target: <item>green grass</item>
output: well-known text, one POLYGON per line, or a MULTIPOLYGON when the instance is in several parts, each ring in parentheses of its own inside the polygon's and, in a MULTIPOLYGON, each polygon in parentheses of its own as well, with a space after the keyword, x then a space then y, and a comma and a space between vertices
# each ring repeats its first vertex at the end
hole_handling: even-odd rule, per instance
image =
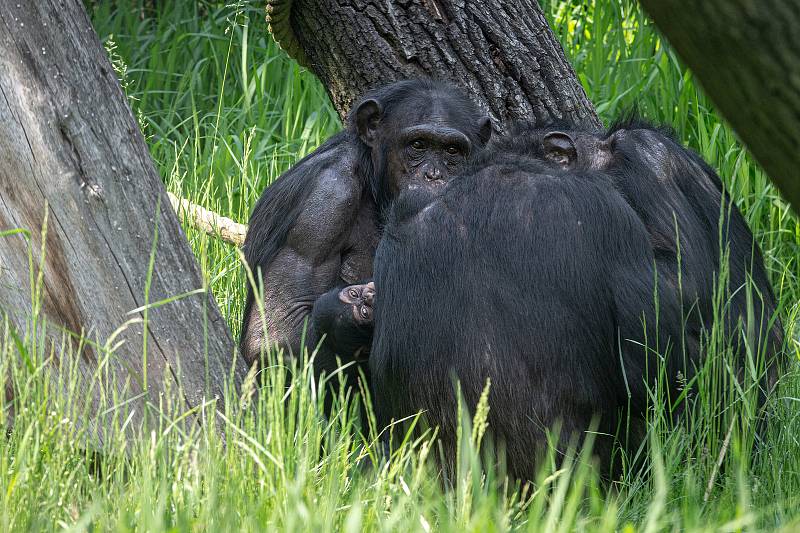
MULTIPOLYGON (((671 125, 685 141, 715 166, 756 234, 781 303, 793 366, 782 382, 763 444, 751 455, 754 418, 752 378, 737 390, 725 365, 729 355, 723 333, 715 329, 708 338, 708 366, 701 371, 686 420, 673 427, 656 388, 649 423, 650 458, 644 475, 627 474, 612 490, 604 490, 580 454, 555 473, 546 469, 535 485, 519 490, 491 468, 483 475, 479 465, 483 412, 478 412, 472 432, 465 416, 455 487, 444 490, 428 458, 437 451, 430 438, 407 443, 377 469, 370 464, 377 452, 373 435, 354 428, 353 403, 343 401, 338 416, 322 422, 319 398, 310 394, 308 365, 298 368, 294 387, 284 397, 284 373, 273 370, 257 396, 249 379, 241 398, 229 398, 224 416, 190 431, 163 417, 134 443, 125 440, 119 422, 110 437, 109 451, 100 459, 82 449, 80 421, 91 414, 79 406, 79 394, 55 395, 41 368, 49 352, 29 339, 15 339, 5 324, 0 339, 0 372, 11 374, 16 396, 14 429, 0 443, 0 529, 141 530, 314 530, 343 529, 491 531, 496 530, 767 530, 800 528, 800 380, 796 326, 800 297, 800 225, 769 182, 638 7, 630 2, 542 2, 548 17, 604 122, 635 104, 646 118, 671 125), (728 428, 733 428, 731 445, 721 445, 728 428), (226 429, 225 443, 213 427, 226 429)), ((121 2, 91 2, 91 18, 112 56, 168 190, 243 223, 264 187, 341 126, 319 82, 286 57, 268 37, 260 3, 225 6, 210 2, 160 2, 157 13, 121 2)), ((185 232, 232 330, 237 333, 246 281, 235 249, 187 227, 185 232)))

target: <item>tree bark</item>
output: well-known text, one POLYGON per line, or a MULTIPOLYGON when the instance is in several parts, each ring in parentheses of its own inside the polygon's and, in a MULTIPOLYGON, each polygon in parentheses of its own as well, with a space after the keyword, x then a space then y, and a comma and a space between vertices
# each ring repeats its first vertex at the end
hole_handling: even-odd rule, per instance
MULTIPOLYGON (((53 381, 62 385, 69 352, 81 352, 77 363, 89 401, 98 406, 101 394, 117 394, 116 404, 132 399, 126 406, 140 422, 149 405, 161 409, 173 399, 180 412, 221 396, 231 375, 236 383, 246 372, 241 360, 234 361, 234 342, 209 290, 204 290, 201 274, 110 63, 79 0, 0 0, 0 231, 10 232, 0 238, 0 311, 29 346, 43 336, 39 326, 46 317, 48 336, 41 353, 47 357, 54 346, 56 356, 46 367, 53 381), (28 252, 43 270, 38 321, 33 318, 37 298, 32 295, 28 252), (137 317, 147 322, 128 324, 115 340, 120 344, 110 357, 102 344, 123 324, 137 317), (65 342, 61 328, 100 343, 79 345, 75 337, 65 342), (143 311, 142 307, 186 293, 191 295, 143 311), (40 231, 47 210, 48 222, 44 246, 40 231), (30 229, 29 240, 13 229, 30 229), (103 387, 95 387, 98 373, 104 375, 103 387), (154 262, 150 271, 151 250, 156 237, 154 262)), ((94 439, 103 440, 104 420, 98 418, 88 421, 94 439)))
POLYGON ((524 119, 541 123, 561 119, 569 119, 587 127, 600 127, 599 119, 535 0, 267 0, 271 32, 287 53, 312 70, 322 81, 340 115, 344 117, 356 98, 368 89, 400 79, 423 76, 448 79, 467 89, 495 120, 524 119))
POLYGON ((682 0, 642 0, 642 4, 678 53, 698 78, 706 92, 796 211, 800 205, 800 180, 797 176, 800 165, 800 27, 800 7, 795 0, 708 0, 701 2, 682 0))

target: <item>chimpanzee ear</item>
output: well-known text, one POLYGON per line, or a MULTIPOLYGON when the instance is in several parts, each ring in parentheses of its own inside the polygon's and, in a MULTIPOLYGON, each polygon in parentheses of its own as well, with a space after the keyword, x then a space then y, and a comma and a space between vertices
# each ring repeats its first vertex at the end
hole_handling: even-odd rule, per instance
POLYGON ((554 131, 546 134, 543 139, 544 155, 545 159, 553 162, 565 168, 573 167, 577 158, 577 151, 574 141, 570 135, 564 132, 554 131))
POLYGON ((480 140, 482 145, 486 145, 490 139, 492 134, 493 127, 492 126, 491 119, 487 116, 481 118, 478 122, 478 136, 480 140))
POLYGON ((369 146, 373 145, 376 139, 377 127, 381 119, 383 111, 382 107, 378 101, 373 99, 369 99, 360 104, 355 113, 355 118, 358 134, 361 140, 369 146))

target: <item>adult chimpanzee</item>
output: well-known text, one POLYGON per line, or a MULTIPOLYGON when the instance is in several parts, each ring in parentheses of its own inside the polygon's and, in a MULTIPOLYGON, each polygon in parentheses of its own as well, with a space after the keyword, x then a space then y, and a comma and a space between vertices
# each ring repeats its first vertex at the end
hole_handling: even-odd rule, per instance
MULTIPOLYGON (((767 322, 775 314, 775 303, 757 247, 739 212, 729 204, 718 177, 702 160, 656 129, 630 122, 603 133, 553 130, 520 130, 486 150, 474 167, 437 194, 411 191, 400 196, 391 213, 375 259, 375 283, 380 295, 375 315, 376 328, 370 362, 375 407, 380 425, 424 410, 428 423, 440 427, 446 457, 455 457, 456 413, 452 376, 458 377, 467 405, 474 407, 489 377, 491 381, 490 423, 495 439, 504 446, 510 475, 523 478, 534 477, 537 457, 546 445, 545 430, 560 423, 562 442, 587 430, 595 419, 599 425, 594 449, 607 473, 618 422, 631 415, 630 445, 641 435, 648 394, 664 357, 669 393, 675 395, 701 359, 699 332, 711 320, 714 278, 719 269, 721 239, 730 251, 730 286, 735 291, 751 276, 762 297, 754 312, 756 340, 773 355, 783 342, 780 324, 767 322)), ((743 289, 733 296, 729 308, 730 321, 748 318, 743 289)), ((775 372, 770 371, 765 387, 773 385, 775 372)))
MULTIPOLYGON (((778 352, 783 340, 782 326, 775 312, 775 299, 764 268, 761 252, 741 214, 731 200, 715 171, 698 156, 675 141, 671 132, 653 126, 634 117, 616 124, 604 135, 550 128, 538 130, 523 126, 506 142, 518 151, 566 171, 598 171, 606 174, 641 220, 649 236, 659 277, 666 290, 681 293, 688 349, 691 354, 698 354, 700 329, 710 329, 713 318, 713 294, 719 283, 721 252, 728 252, 725 264, 728 270, 730 295, 724 315, 727 332, 737 332, 736 322, 747 315, 747 290, 736 290, 744 286, 748 277, 753 277, 753 284, 760 293, 756 297, 760 302, 755 330, 762 332, 763 338, 754 339, 772 353, 778 352), (777 323, 770 327, 768 322, 774 315, 777 323), (680 261, 680 281, 677 273, 680 261)), ((776 367, 772 367, 768 387, 777 379, 776 367)), ((736 341, 745 340, 734 336, 736 341)))
POLYGON ((404 80, 370 92, 353 108, 346 128, 293 167, 264 191, 252 214, 244 247, 248 267, 262 276, 264 289, 263 317, 252 289, 248 290, 240 344, 247 361, 257 360, 266 340, 283 348, 292 356, 300 355, 301 343, 313 350, 324 334, 325 338, 314 364, 317 372, 335 370, 337 354, 345 360, 357 360, 371 345, 374 285, 367 282, 372 276, 372 263, 379 237, 382 213, 401 191, 417 188, 433 190, 442 187, 476 150, 484 146, 491 134, 491 122, 459 90, 448 84, 424 80, 404 80))

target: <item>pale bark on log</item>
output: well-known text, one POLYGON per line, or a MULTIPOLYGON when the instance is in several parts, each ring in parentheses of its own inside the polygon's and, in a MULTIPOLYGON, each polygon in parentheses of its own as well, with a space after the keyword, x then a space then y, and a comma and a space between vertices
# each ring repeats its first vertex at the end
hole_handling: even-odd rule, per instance
POLYGON ((220 215, 186 199, 179 198, 171 193, 168 193, 169 199, 173 208, 181 220, 195 228, 220 239, 225 242, 239 247, 243 245, 248 226, 236 222, 229 218, 220 215))
POLYGON ((800 205, 800 99, 800 4, 795 0, 707 0, 702 2, 682 0, 642 0, 642 4, 674 48, 700 81, 705 91, 797 212, 800 205))
POLYGON ((325 86, 340 115, 344 117, 356 98, 367 90, 399 79, 426 76, 453 81, 464 88, 493 117, 496 126, 509 119, 533 120, 539 124, 565 118, 587 127, 598 127, 600 122, 562 49, 535 0, 267 0, 271 32, 287 52, 317 75, 325 86))
MULTIPOLYGON (((47 319, 56 357, 48 366, 52 380, 60 381, 59 368, 70 346, 61 346, 59 327, 100 341, 100 346, 84 345, 78 364, 86 386, 95 384, 98 363, 106 358, 101 344, 130 318, 144 318, 143 306, 190 292, 179 300, 148 309, 146 337, 142 323, 129 324, 116 339, 123 342, 105 364, 106 387, 116 388, 117 402, 132 399, 123 409, 134 411, 134 421, 141 421, 148 406, 157 406, 169 397, 180 411, 223 396, 223 387, 232 375, 237 384, 246 372, 242 360, 235 357, 234 342, 209 290, 204 290, 199 268, 169 202, 166 192, 110 63, 79 0, 0 1, 0 231, 22 228, 29 229, 34 262, 41 262, 40 250, 44 248, 41 313, 47 319), (39 232, 47 208, 49 222, 43 248, 39 232), (151 250, 156 229, 155 261, 149 274, 151 250)), ((31 338, 42 333, 31 329, 32 292, 29 275, 28 246, 21 233, 0 237, 0 310, 18 332, 31 338)), ((103 420, 86 421, 93 431, 93 440, 103 441, 103 420)), ((98 390, 85 399, 99 406, 98 390)))

